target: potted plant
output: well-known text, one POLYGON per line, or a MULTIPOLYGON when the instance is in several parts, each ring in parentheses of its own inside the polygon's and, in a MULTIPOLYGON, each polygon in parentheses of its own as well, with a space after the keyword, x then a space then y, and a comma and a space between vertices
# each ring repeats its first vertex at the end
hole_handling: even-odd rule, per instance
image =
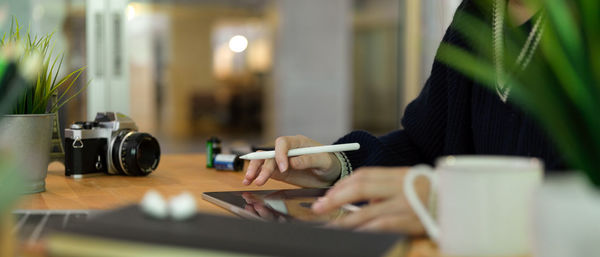
MULTIPOLYGON (((600 246, 597 242, 600 237, 600 223, 596 221, 600 215, 600 121, 600 20, 600 0, 527 0, 526 5, 542 7, 538 16, 543 16, 540 27, 544 33, 540 36, 539 47, 526 72, 519 72, 520 67, 511 62, 501 67, 495 55, 503 54, 505 60, 518 60, 526 34, 518 30, 507 30, 504 40, 493 42, 499 27, 463 13, 454 21, 461 24, 461 34, 476 52, 470 52, 452 45, 442 45, 439 51, 439 59, 495 91, 500 80, 509 86, 511 97, 527 112, 538 119, 539 123, 547 132, 571 169, 577 170, 580 175, 549 179, 536 194, 532 217, 535 236, 534 252, 538 256, 592 256, 600 253, 600 246), (498 51, 497 42, 504 42, 503 53, 498 51), (490 52, 490 45, 495 47, 490 52)), ((507 0, 492 0, 495 7, 505 8, 507 0)))
POLYGON ((80 68, 62 77, 59 77, 64 55, 54 56, 53 33, 40 36, 31 35, 28 31, 24 34, 16 19, 11 25, 9 33, 4 35, 0 40, 0 96, 4 96, 5 100, 0 103, 0 144, 0 148, 4 147, 12 151, 25 180, 24 193, 31 193, 45 191, 45 179, 50 155, 51 139, 53 120, 59 108, 81 92, 84 88, 72 93, 74 84, 85 68, 80 68))

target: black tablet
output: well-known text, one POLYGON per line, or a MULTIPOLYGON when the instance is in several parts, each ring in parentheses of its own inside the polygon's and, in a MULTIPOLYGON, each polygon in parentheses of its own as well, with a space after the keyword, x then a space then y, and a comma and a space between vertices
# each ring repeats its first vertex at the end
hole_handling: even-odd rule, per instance
POLYGON ((239 216, 246 218, 268 221, 289 222, 305 222, 322 224, 343 216, 360 208, 354 205, 347 205, 337 210, 324 215, 318 215, 312 212, 311 205, 320 197, 324 195, 328 188, 312 188, 309 189, 269 190, 247 191, 239 191, 207 192, 203 193, 203 199, 213 203, 234 213, 239 216))

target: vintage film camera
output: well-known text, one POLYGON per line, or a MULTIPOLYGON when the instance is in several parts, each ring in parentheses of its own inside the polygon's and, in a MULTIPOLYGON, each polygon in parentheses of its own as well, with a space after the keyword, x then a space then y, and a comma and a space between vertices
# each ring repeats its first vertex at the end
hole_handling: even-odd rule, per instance
POLYGON ((160 158, 160 147, 158 141, 148 133, 137 132, 137 127, 132 119, 120 113, 110 112, 98 112, 94 121, 78 121, 65 130, 65 176, 81 177, 96 173, 105 173, 113 175, 142 176, 147 175, 157 168, 160 158))

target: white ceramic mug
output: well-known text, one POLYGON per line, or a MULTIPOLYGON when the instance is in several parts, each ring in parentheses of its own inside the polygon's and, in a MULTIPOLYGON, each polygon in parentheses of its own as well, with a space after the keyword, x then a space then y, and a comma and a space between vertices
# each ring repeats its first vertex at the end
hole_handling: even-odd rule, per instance
POLYGON ((531 254, 530 220, 531 206, 534 190, 541 184, 543 173, 543 165, 538 159, 517 157, 489 156, 447 156, 437 160, 435 171, 428 166, 420 165, 410 169, 404 182, 404 192, 411 206, 421 221, 430 237, 437 242, 442 254, 452 256, 518 256, 531 254), (431 181, 431 194, 437 194, 437 222, 417 197, 414 187, 414 179, 422 175, 431 181))

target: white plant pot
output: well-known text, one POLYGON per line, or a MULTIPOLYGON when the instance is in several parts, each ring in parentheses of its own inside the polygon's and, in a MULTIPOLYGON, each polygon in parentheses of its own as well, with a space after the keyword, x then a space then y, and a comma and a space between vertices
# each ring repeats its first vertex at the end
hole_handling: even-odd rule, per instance
POLYGON ((50 154, 53 120, 54 114, 29 114, 25 115, 5 115, 0 118, 0 148, 8 149, 15 159, 25 183, 24 193, 35 193, 45 191, 45 181, 50 154))
POLYGON ((583 257, 600 256, 600 190, 593 187, 580 173, 549 179, 536 193, 533 214, 534 256, 539 257, 583 257))

